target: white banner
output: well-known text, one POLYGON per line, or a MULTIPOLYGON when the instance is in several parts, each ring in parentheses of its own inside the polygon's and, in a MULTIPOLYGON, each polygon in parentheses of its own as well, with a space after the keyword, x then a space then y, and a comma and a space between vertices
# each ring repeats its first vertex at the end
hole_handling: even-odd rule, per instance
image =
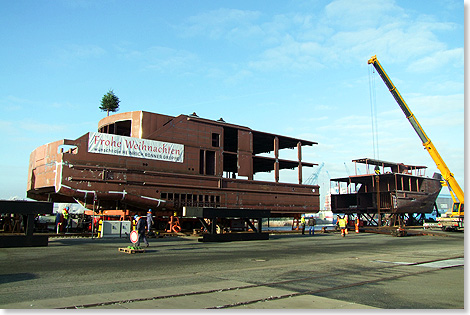
POLYGON ((138 138, 128 137, 111 134, 100 133, 96 132, 90 132, 89 135, 88 148, 88 152, 123 156, 167 161, 183 163, 184 153, 184 145, 138 138))

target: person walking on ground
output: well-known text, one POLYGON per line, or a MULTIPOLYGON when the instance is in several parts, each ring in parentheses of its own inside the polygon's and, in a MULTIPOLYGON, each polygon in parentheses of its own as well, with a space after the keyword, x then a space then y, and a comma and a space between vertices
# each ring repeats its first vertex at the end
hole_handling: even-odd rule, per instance
POLYGON ((310 218, 308 222, 309 228, 309 235, 314 235, 314 230, 316 222, 317 221, 313 218, 310 218))
POLYGON ((69 220, 70 216, 69 211, 69 207, 65 207, 63 210, 63 219, 64 217, 63 224, 63 228, 64 232, 68 232, 69 224, 69 220))
POLYGON ((343 216, 343 218, 339 218, 338 221, 339 228, 341 229, 341 236, 344 237, 348 234, 347 231, 347 221, 346 216, 343 216))
POLYGON ((147 229, 149 236, 151 233, 151 229, 154 223, 154 221, 152 217, 152 209, 148 209, 147 216, 147 229))
POLYGON ((143 241, 148 248, 149 244, 145 234, 146 224, 145 219, 136 215, 135 214, 136 225, 136 229, 138 233, 138 240, 135 245, 138 246, 140 246, 140 242, 143 241))
POLYGON ((63 220, 62 215, 63 214, 59 211, 57 211, 55 220, 56 232, 58 235, 60 231, 60 229, 61 221, 63 220))
POLYGON ((306 224, 305 215, 302 215, 301 218, 301 227, 302 235, 306 234, 305 233, 305 228, 306 224))

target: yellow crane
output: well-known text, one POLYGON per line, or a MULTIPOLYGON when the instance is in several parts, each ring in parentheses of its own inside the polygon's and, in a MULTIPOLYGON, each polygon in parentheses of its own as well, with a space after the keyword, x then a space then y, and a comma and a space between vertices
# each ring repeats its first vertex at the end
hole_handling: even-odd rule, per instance
POLYGON ((444 229, 448 227, 458 228, 463 227, 464 219, 464 193, 460 186, 442 158, 428 136, 426 134, 416 118, 382 67, 376 56, 372 56, 368 61, 368 64, 372 64, 382 79, 415 131, 418 135, 423 145, 428 152, 443 176, 444 182, 443 186, 447 186, 451 194, 453 201, 453 206, 450 212, 446 216, 445 218, 440 218, 440 226, 444 229))

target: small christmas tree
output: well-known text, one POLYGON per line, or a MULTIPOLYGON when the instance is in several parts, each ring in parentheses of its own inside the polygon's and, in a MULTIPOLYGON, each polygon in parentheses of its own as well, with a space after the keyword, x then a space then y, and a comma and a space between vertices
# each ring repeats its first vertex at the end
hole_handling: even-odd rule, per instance
POLYGON ((109 90, 103 97, 101 101, 101 104, 100 109, 107 112, 107 116, 109 116, 109 112, 114 112, 118 111, 120 101, 118 97, 114 94, 113 90, 109 90))

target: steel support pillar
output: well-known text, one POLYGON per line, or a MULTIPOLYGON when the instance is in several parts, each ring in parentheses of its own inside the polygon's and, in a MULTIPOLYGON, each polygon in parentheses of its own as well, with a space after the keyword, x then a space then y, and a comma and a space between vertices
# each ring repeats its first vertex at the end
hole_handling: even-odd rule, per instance
POLYGON ((276 183, 279 182, 279 138, 276 136, 274 139, 274 150, 275 160, 274 165, 275 181, 276 183))
POLYGON ((299 142, 297 143, 298 159, 298 180, 299 184, 302 184, 302 161, 302 157, 301 142, 299 142))

